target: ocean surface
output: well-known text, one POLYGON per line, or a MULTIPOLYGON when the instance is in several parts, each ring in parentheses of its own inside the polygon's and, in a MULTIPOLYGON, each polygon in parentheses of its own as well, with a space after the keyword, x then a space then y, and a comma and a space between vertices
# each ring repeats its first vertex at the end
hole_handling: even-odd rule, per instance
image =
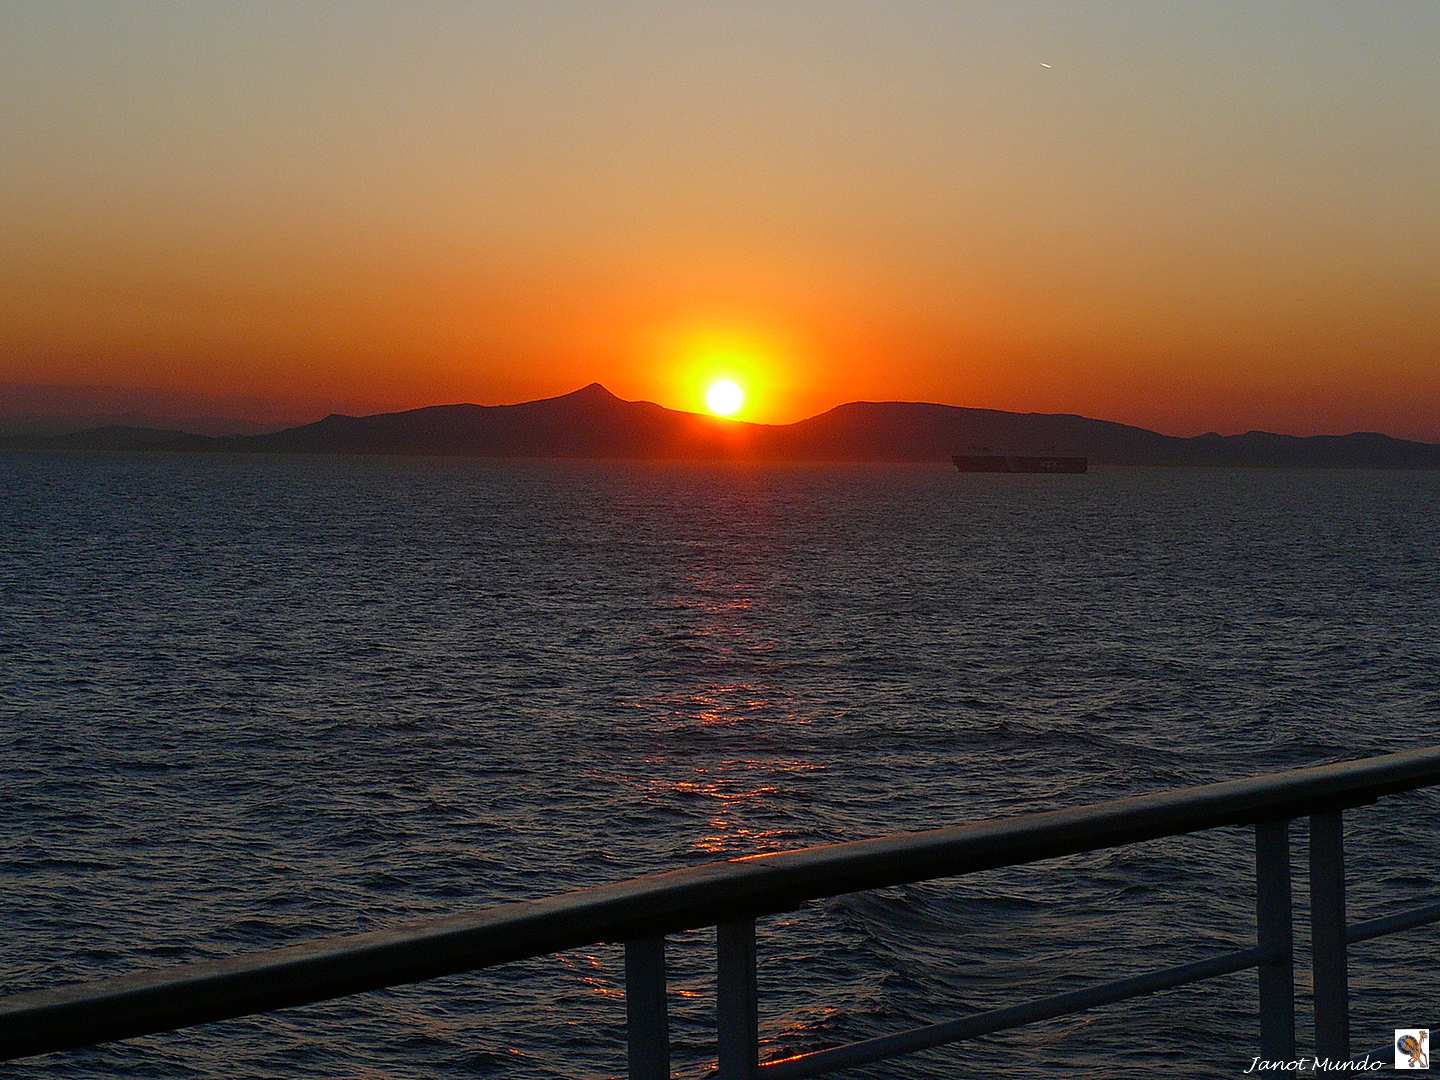
MULTIPOLYGON (((769 467, 268 457, 0 454, 0 993, 15 992, 354 931, 734 856, 919 829, 1440 742, 1440 473, 1100 469, 1082 477, 961 476, 948 467, 769 467)), ((1253 841, 1246 830, 1230 830, 819 902, 759 923, 760 1030, 766 1058, 895 1031, 1253 943, 1253 841)), ((625 1066, 621 950, 603 946, 412 987, 40 1059, 5 1070, 6 1077, 580 1077, 619 1075, 625 1066)), ((903 1078, 1105 1076, 1135 1069, 1235 1077, 1257 1051, 1255 974, 1250 972, 845 1074, 903 1078)), ((1351 919, 1381 914, 1440 891, 1440 792, 1420 792, 1347 814, 1351 919)), ((1387 1044, 1393 1028, 1440 1021, 1440 968, 1433 928, 1368 943, 1351 951, 1355 1049, 1387 1044)), ((671 1008, 677 1073, 703 1077, 713 1063, 713 929, 672 938, 671 1008)), ((1297 925, 1305 948, 1304 828, 1296 826, 1297 925)))

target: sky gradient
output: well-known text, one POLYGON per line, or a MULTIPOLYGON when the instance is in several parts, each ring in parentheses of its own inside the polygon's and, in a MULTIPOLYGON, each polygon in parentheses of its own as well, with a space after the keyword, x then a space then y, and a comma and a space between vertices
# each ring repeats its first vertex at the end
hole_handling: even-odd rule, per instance
POLYGON ((0 298, 0 383, 123 387, 165 398, 260 403, 294 419, 458 401, 493 403, 558 394, 597 379, 621 396, 698 410, 709 378, 729 374, 747 387, 745 420, 790 421, 850 399, 904 399, 1108 417, 1180 434, 1260 428, 1307 433, 1370 429, 1440 441, 1440 4, 1422 0, 1381 3, 725 3, 142 3, 0 0, 0 298))

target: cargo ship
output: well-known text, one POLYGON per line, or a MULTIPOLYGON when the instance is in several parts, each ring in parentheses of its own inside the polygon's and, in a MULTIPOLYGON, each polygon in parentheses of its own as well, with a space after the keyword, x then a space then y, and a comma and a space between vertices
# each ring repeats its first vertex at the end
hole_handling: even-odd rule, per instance
POLYGON ((991 449, 987 447, 951 456, 955 467, 962 472, 1038 473, 1045 474, 1075 474, 1088 472, 1088 461, 1086 457, 1049 453, 1033 454, 991 449))

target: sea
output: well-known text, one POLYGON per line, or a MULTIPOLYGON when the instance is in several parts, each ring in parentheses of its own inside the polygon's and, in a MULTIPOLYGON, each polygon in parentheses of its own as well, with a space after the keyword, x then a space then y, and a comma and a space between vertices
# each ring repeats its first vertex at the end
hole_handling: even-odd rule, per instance
MULTIPOLYGON (((1440 473, 1098 468, 1083 476, 960 475, 947 466, 795 466, 214 455, 0 454, 0 993, 7 994, 395 925, 716 860, 981 820, 1440 743, 1440 473)), ((758 922, 760 1049, 765 1060, 902 1030, 1254 944, 1254 835, 1234 828, 814 902, 758 922)), ((12 1064, 6 1078, 611 1077, 625 1070, 622 949, 602 944, 481 972, 12 1064)), ((844 1073, 856 1077, 1238 1076, 1259 1051, 1254 971, 844 1073)), ((1440 789, 1389 798, 1346 814, 1350 918, 1385 914, 1440 896, 1440 789)), ((1354 1049, 1388 1046, 1394 1028, 1440 1024, 1437 933, 1422 929, 1353 947, 1350 964, 1354 1049)), ((670 938, 670 1006, 676 1075, 709 1076, 715 1064, 714 928, 670 938)), ((1310 1040, 1305 822, 1293 827, 1302 1048, 1310 1040)))

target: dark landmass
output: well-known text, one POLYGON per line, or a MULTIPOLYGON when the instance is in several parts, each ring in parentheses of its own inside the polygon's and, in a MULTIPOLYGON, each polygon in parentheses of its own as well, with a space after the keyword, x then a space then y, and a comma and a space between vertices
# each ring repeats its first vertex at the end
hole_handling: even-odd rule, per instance
POLYGON ((267 453, 320 453, 660 459, 724 459, 773 461, 948 462, 951 454, 977 446, 1085 455, 1098 465, 1283 466, 1343 468, 1440 468, 1440 445, 1397 439, 1378 433, 1301 437, 1262 432, 1179 438, 1128 425, 1069 414, 1018 413, 908 402, 854 402, 790 425, 764 425, 729 421, 667 409, 653 403, 622 401, 597 383, 559 397, 506 406, 448 405, 361 417, 333 415, 317 422, 265 435, 214 437, 151 428, 107 427, 63 435, 0 437, 0 449, 161 450, 267 453))
POLYGON ((110 425, 59 434, 40 433, 0 436, 0 449, 31 449, 105 451, 117 451, 207 449, 220 440, 178 431, 148 427, 120 425, 110 425))
POLYGON ((43 437, 111 427, 150 428, 213 436, 251 435, 274 432, 293 425, 306 413, 278 407, 262 398, 216 399, 200 395, 101 385, 77 386, 0 382, 0 438, 18 436, 43 437))
POLYGON ((92 414, 81 416, 62 416, 42 414, 0 415, 0 439, 16 437, 41 438, 66 435, 103 429, 144 429, 221 437, 270 433, 289 426, 289 424, 270 424, 223 417, 196 415, 168 415, 138 412, 92 414))

